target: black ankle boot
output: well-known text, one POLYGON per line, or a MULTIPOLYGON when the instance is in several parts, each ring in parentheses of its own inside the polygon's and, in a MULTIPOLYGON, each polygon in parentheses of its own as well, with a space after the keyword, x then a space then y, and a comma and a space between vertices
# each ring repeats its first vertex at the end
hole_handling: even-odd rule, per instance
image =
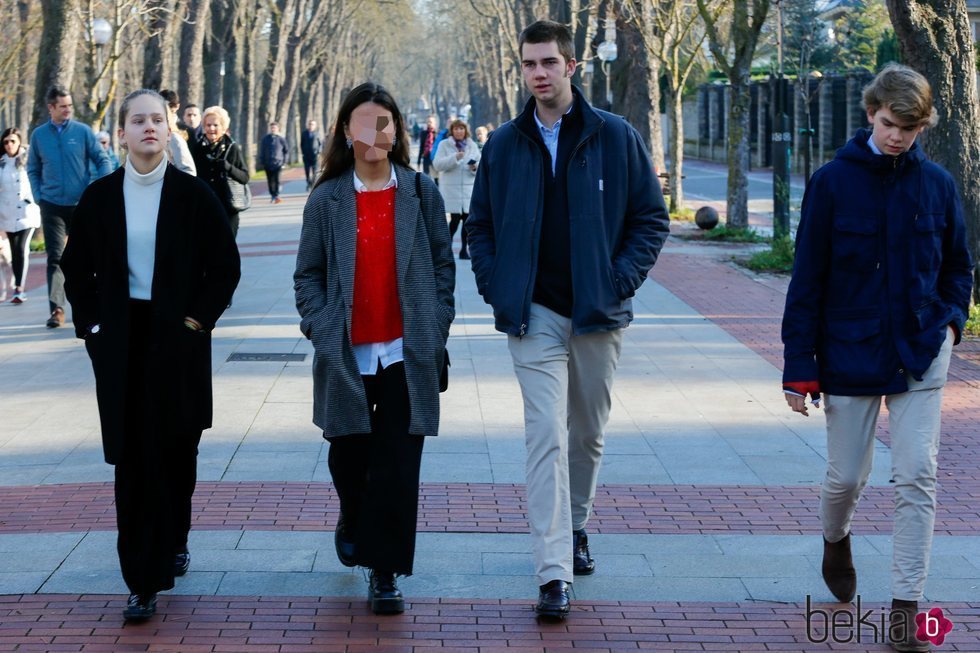
POLYGON ((372 611, 376 614, 398 614, 404 612, 404 598, 397 586, 394 573, 390 572, 384 572, 372 570, 369 579, 369 601, 372 611))
POLYGON ((850 533, 837 543, 830 543, 824 537, 824 551, 822 565, 822 574, 827 587, 840 602, 851 602, 856 592, 856 573, 851 555, 850 540, 850 533))

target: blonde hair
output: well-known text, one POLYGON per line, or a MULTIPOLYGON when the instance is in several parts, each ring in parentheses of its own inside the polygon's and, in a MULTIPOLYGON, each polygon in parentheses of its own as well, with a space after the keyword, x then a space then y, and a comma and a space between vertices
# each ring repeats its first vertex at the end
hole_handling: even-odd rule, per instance
POLYGON ((215 115, 217 118, 219 123, 222 127, 223 131, 227 131, 230 126, 230 115, 223 107, 217 105, 206 108, 202 113, 201 119, 203 123, 208 115, 215 115))
POLYGON ((925 77, 908 66, 893 63, 886 66, 863 90, 862 104, 867 111, 876 112, 882 108, 887 108, 899 119, 912 125, 933 127, 939 119, 933 104, 933 96, 931 86, 925 77))

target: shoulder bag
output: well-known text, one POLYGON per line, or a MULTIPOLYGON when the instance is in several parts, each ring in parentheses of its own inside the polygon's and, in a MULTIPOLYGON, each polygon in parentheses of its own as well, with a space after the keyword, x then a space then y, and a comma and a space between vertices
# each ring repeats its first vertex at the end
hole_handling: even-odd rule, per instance
MULTIPOLYGON (((250 208, 252 200, 252 194, 248 183, 240 183, 225 172, 225 177, 228 190, 228 202, 231 207, 237 211, 241 212, 250 208)), ((224 155, 223 160, 226 161, 231 147, 230 144, 224 155)))

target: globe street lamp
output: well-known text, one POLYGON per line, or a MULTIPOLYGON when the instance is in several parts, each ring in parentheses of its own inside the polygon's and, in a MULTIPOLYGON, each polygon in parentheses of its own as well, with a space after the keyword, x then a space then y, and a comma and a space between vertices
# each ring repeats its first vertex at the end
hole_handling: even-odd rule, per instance
POLYGON ((611 83, 609 71, 609 64, 617 59, 618 53, 616 42, 615 18, 605 18, 605 26, 604 39, 597 48, 597 55, 601 62, 602 67, 606 82, 606 99, 609 109, 612 110, 612 98, 611 83))
MULTIPOLYGON (((102 71, 104 66, 104 47, 110 40, 113 34, 113 27, 106 19, 100 18, 94 18, 91 24, 91 36, 93 44, 96 46, 96 63, 98 79, 96 86, 97 101, 101 104, 103 97, 102 71)), ((109 116, 107 112, 105 123, 108 128, 109 125, 109 116)), ((112 130, 108 129, 111 135, 112 130)))

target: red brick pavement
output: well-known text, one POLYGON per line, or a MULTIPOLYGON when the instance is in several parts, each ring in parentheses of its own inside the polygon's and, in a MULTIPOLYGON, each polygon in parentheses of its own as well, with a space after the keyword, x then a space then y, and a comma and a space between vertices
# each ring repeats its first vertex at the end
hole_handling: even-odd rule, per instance
MULTIPOLYGON (((817 512, 819 487, 803 486, 617 485, 601 485, 598 489, 590 529, 598 533, 656 534, 815 534, 821 532, 817 512)), ((198 530, 263 530, 332 531, 337 518, 338 503, 331 483, 265 482, 201 482, 195 495, 193 525, 198 530)), ((0 533, 22 533, 115 530, 112 484, 106 483, 0 487, 0 533)), ((527 533, 524 485, 492 484, 427 484, 422 485, 419 513, 420 532, 466 532, 527 533)), ((980 518, 980 487, 944 479, 940 493, 936 530, 940 535, 974 535, 980 518)), ((893 501, 890 487, 868 488, 853 524, 855 534, 891 534, 893 501)))
MULTIPOLYGON (((411 599, 403 615, 380 617, 370 613, 363 598, 161 596, 158 616, 141 625, 124 625, 120 615, 124 597, 107 595, 18 595, 0 597, 0 650, 109 652, 148 651, 259 653, 314 653, 376 651, 424 653, 428 651, 489 652, 512 648, 526 653, 560 651, 601 652, 636 650, 675 651, 882 651, 888 648, 868 642, 875 636, 869 628, 862 631, 862 644, 850 643, 835 645, 811 643, 806 635, 821 640, 826 632, 817 625, 808 631, 804 605, 771 603, 575 602, 572 616, 561 624, 536 624, 529 600, 481 600, 411 599)), ((980 604, 952 603, 941 607, 954 626, 941 651, 980 651, 980 604)), ((873 611, 869 622, 878 623, 883 605, 873 604, 861 607, 873 611)), ((814 606, 827 610, 843 607, 837 604, 814 606)))

